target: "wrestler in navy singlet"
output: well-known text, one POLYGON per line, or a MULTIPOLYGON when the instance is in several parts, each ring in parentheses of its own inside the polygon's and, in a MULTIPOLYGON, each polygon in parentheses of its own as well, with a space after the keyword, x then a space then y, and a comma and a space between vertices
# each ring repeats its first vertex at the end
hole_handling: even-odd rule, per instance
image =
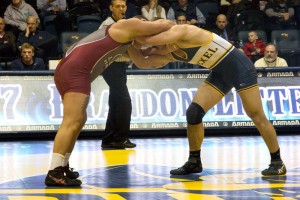
POLYGON ((91 87, 91 82, 97 78, 114 60, 120 56, 125 53, 128 47, 129 43, 124 44, 114 41, 107 32, 106 28, 98 30, 82 39, 71 47, 67 52, 66 55, 59 64, 55 72, 55 82, 58 90, 62 97, 63 97, 66 92, 78 92, 90 95, 91 87))
POLYGON ((230 91, 232 87, 236 88, 238 92, 254 87, 257 87, 257 77, 256 70, 253 64, 249 58, 242 52, 237 49, 231 44, 222 38, 212 32, 212 40, 208 44, 201 46, 190 48, 180 48, 180 51, 172 52, 172 56, 177 60, 190 63, 199 65, 212 70, 205 82, 209 84, 224 96, 224 95, 230 91))

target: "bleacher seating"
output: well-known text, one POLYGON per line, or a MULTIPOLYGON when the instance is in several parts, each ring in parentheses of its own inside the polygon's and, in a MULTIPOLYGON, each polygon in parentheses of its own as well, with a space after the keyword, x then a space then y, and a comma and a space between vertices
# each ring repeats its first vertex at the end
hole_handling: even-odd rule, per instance
POLYGON ((82 32, 91 33, 97 30, 101 24, 102 22, 100 16, 92 15, 85 15, 81 16, 78 16, 77 19, 77 30, 78 32, 82 32))
POLYGON ((299 31, 297 30, 273 30, 271 34, 271 41, 277 46, 279 54, 279 56, 283 57, 287 61, 289 66, 300 66, 300 40, 299 31))
POLYGON ((54 19, 56 18, 56 15, 49 15, 44 17, 43 26, 44 30, 54 35, 56 35, 56 31, 54 19))
POLYGON ((71 32, 63 32, 61 36, 61 40, 62 52, 65 53, 70 46, 81 39, 82 38, 89 34, 84 32, 79 32, 73 31, 71 32))

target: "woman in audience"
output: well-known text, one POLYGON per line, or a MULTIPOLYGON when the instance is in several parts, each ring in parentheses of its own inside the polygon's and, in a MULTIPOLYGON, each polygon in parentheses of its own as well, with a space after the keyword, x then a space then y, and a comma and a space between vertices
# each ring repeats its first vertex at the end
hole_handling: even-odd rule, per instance
POLYGON ((147 5, 143 6, 141 10, 142 14, 146 19, 150 21, 154 21, 155 19, 160 18, 166 19, 166 14, 165 9, 161 6, 159 4, 158 0, 149 0, 147 5))

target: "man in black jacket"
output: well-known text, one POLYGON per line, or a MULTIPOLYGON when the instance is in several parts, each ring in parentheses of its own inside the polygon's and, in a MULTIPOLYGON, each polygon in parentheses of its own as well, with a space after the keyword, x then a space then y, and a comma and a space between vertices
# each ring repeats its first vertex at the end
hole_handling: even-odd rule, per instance
MULTIPOLYGON (((101 74, 109 87, 109 108, 105 131, 105 134, 103 138, 101 147, 105 149, 108 148, 118 149, 133 148, 137 145, 133 143, 127 138, 129 137, 131 114, 132 110, 131 100, 127 86, 126 63, 124 62, 115 62, 101 74)), ((108 26, 124 18, 127 8, 125 1, 113 0, 111 3, 110 8, 112 15, 105 20, 101 25, 100 28, 104 26, 108 26)))

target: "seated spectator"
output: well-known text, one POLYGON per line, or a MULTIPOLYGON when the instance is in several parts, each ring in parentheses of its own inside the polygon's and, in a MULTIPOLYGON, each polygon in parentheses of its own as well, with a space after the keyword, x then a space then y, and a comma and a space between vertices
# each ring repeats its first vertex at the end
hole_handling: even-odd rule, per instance
POLYGON ((187 19, 186 14, 182 12, 183 13, 179 13, 177 16, 176 21, 177 24, 187 24, 187 19))
POLYGON ((242 48, 245 54, 254 62, 260 58, 263 57, 265 48, 266 46, 263 41, 258 39, 258 36, 256 32, 254 31, 250 31, 248 34, 248 38, 249 42, 245 43, 245 44, 242 48))
POLYGON ((62 32, 69 31, 71 30, 71 25, 68 12, 66 12, 67 6, 66 0, 39 0, 37 4, 38 9, 40 13, 41 21, 43 21, 45 16, 52 15, 56 15, 56 17, 54 20, 56 30, 58 38, 59 38, 62 32))
POLYGON ((266 4, 265 11, 267 22, 268 23, 267 27, 269 34, 274 30, 294 29, 296 29, 296 21, 294 17, 294 9, 292 5, 288 3, 284 0, 276 0, 273 2, 269 2, 266 4))
MULTIPOLYGON (((182 69, 190 69, 194 68, 194 65, 186 62, 177 62, 173 63, 170 63, 168 64, 170 69, 172 69, 172 64, 173 66, 174 64, 175 68, 182 69)), ((178 25, 187 24, 187 19, 185 13, 181 12, 182 13, 178 13, 177 17, 176 22, 178 25)))
POLYGON ((21 58, 15 59, 17 60, 12 61, 11 66, 11 70, 16 71, 35 70, 46 70, 46 67, 42 59, 37 57, 34 57, 34 47, 28 43, 24 43, 21 47, 21 58))
POLYGON ((29 16, 27 19, 27 26, 25 32, 20 33, 18 40, 18 47, 20 48, 22 44, 26 43, 30 43, 35 49, 35 54, 36 56, 41 58, 46 62, 49 57, 57 57, 58 55, 58 51, 57 40, 56 36, 55 36, 51 34, 46 31, 42 31, 38 30, 38 26, 36 17, 34 16, 29 16))
POLYGON ((0 17, 0 57, 12 57, 16 56, 16 39, 13 33, 9 31, 5 31, 5 22, 4 18, 0 17))
POLYGON ((182 12, 183 12, 186 14, 187 20, 187 24, 189 24, 199 26, 204 26, 206 22, 206 20, 202 13, 197 7, 195 4, 188 2, 188 0, 179 0, 171 6, 168 11, 167 15, 167 19, 171 20, 175 22, 176 22, 177 15, 182 12))
POLYGON ((9 25, 12 30, 17 38, 18 36, 21 31, 25 31, 27 26, 26 21, 27 17, 30 16, 35 16, 37 19, 38 23, 40 23, 40 20, 37 13, 33 7, 25 2, 24 0, 11 0, 11 4, 7 7, 4 14, 4 18, 7 25, 9 25))
POLYGON ((238 31, 239 31, 238 26, 238 18, 242 12, 247 10, 251 8, 251 2, 248 0, 232 0, 227 12, 226 15, 228 21, 228 25, 227 30, 230 30, 233 34, 233 39, 236 40, 238 31))
POLYGON ((161 6, 159 5, 159 1, 157 0, 149 0, 148 4, 142 7, 141 11, 142 15, 143 16, 149 21, 154 21, 155 18, 161 18, 166 19, 166 14, 165 9, 161 6))
POLYGON ((268 44, 265 49, 264 52, 264 57, 262 58, 257 60, 254 64, 256 68, 274 67, 287 67, 288 65, 286 61, 282 58, 278 57, 278 51, 276 46, 272 44, 268 44))
POLYGON ((66 11, 67 5, 66 0, 38 0, 37 3, 37 7, 40 12, 41 17, 42 16, 51 15, 55 15, 62 11, 66 11))
POLYGON ((233 36, 232 37, 232 32, 229 30, 227 28, 228 23, 227 18, 224 14, 219 14, 216 19, 215 25, 217 25, 212 29, 210 31, 220 36, 224 39, 232 43, 234 43, 233 36))

